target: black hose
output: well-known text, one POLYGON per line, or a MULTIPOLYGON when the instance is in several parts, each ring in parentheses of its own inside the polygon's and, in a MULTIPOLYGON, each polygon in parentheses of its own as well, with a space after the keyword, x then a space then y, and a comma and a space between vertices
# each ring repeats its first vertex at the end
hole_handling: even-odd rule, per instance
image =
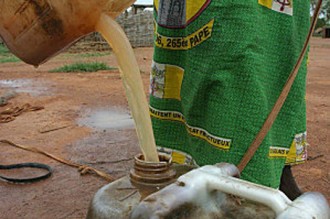
POLYGON ((49 178, 52 174, 52 170, 50 166, 44 164, 38 163, 23 163, 19 164, 5 165, 0 165, 0 169, 7 170, 12 169, 29 168, 33 168, 47 170, 47 173, 43 175, 31 178, 21 178, 23 179, 17 178, 13 178, 5 177, 0 175, 0 179, 11 183, 22 184, 33 183, 49 178))

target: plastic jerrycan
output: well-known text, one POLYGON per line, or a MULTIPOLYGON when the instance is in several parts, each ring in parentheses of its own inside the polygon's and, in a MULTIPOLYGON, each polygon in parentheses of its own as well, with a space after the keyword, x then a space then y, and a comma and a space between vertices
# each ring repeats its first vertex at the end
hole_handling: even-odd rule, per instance
POLYGON ((27 63, 36 66, 41 64, 64 49, 68 47, 73 43, 82 37, 90 33, 95 31, 95 26, 103 12, 113 18, 117 17, 120 13, 132 4, 134 0, 39 0, 2 0, 0 3, 0 34, 7 46, 14 54, 27 63))

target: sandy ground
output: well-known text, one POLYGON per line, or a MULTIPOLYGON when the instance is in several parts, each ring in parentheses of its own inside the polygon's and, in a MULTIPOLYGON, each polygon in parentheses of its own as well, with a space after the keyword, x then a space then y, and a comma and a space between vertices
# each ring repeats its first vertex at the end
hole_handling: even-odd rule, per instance
MULTIPOLYGON (((117 65, 112 54, 106 56, 94 58, 82 58, 78 55, 62 54, 36 69, 21 62, 0 64, 0 94, 11 89, 16 90, 19 95, 10 101, 6 107, 0 107, 0 111, 9 106, 18 106, 28 103, 33 105, 44 106, 44 110, 25 113, 12 122, 0 125, 0 139, 7 139, 19 144, 34 146, 70 160, 95 167, 104 171, 116 178, 126 175, 132 166, 132 159, 139 151, 136 135, 133 124, 115 120, 119 117, 126 121, 130 119, 124 91, 118 70, 90 73, 47 73, 51 69, 71 62, 97 60, 106 62, 113 66, 117 65), (106 126, 101 118, 103 114, 110 118, 108 124, 116 124, 116 127, 106 126), (40 133, 45 130, 63 126, 67 127, 46 133, 40 133)), ((0 181, 0 219, 33 218, 84 218, 90 201, 97 190, 108 182, 103 179, 93 175, 81 176, 76 169, 63 165, 37 154, 20 150, 1 143, 0 164, 7 164, 25 162, 39 162, 48 164, 54 169, 53 176, 49 179, 35 184, 23 185, 14 185, 0 181)), ((293 168, 299 184, 304 191, 321 191, 330 201, 330 193, 329 184, 330 178, 328 153, 330 118, 329 119, 330 93, 330 40, 318 39, 313 39, 311 44, 310 63, 307 90, 308 124, 309 154, 311 160, 305 164, 293 168)), ((146 94, 148 90, 149 72, 152 56, 152 48, 143 48, 135 50, 142 73, 146 94)), ((10 174, 5 171, 1 171, 2 174, 10 174)), ((24 174, 16 170, 15 174, 24 174)))

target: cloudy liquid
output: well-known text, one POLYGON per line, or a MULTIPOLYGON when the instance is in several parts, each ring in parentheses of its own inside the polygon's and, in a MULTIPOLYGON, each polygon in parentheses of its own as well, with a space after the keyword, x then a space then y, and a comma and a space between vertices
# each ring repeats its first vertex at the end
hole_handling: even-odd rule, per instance
POLYGON ((145 158, 145 161, 154 162, 159 162, 159 160, 156 147, 149 113, 149 109, 145 94, 138 64, 131 46, 122 28, 109 16, 105 14, 102 14, 96 28, 108 42, 116 55, 119 66, 128 101, 136 127, 140 147, 145 158))

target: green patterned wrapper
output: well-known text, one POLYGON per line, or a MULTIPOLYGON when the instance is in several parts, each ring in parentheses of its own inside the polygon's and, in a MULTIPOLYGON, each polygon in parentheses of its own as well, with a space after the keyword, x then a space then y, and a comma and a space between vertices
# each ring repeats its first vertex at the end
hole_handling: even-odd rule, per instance
MULTIPOLYGON (((157 145, 186 153, 192 157, 198 165, 212 164, 226 162, 237 165, 261 128, 277 99, 301 51, 309 29, 309 1, 301 0, 286 1, 266 0, 203 0, 157 0, 155 4, 155 49, 151 77, 150 111, 157 145)), ((286 101, 271 129, 258 150, 241 175, 245 180, 275 188, 279 187, 281 174, 290 150, 298 157, 292 163, 306 160, 305 140, 306 136, 306 110, 305 91, 307 64, 305 59, 286 101)))

